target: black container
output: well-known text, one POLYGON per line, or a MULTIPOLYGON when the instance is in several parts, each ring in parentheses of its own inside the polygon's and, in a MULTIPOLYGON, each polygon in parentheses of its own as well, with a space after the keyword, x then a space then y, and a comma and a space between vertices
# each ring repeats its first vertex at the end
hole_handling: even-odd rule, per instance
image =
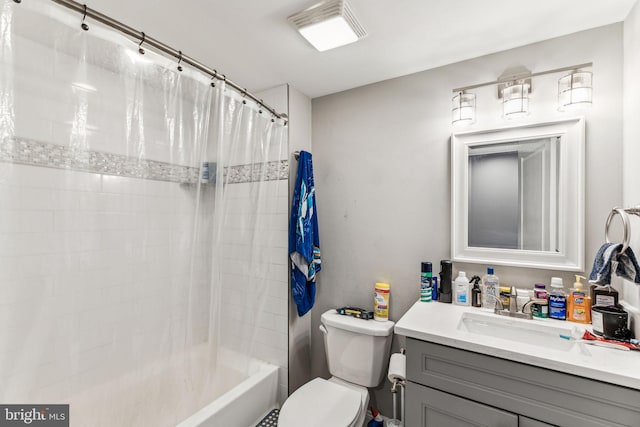
POLYGON ((438 295, 438 301, 444 303, 452 303, 452 262, 449 260, 441 260, 441 270, 439 274, 440 278, 439 290, 438 295))
POLYGON ((631 332, 628 328, 628 313, 622 308, 614 306, 594 306, 592 309, 592 327, 595 334, 603 336, 607 339, 622 340, 627 340, 631 337, 631 332))

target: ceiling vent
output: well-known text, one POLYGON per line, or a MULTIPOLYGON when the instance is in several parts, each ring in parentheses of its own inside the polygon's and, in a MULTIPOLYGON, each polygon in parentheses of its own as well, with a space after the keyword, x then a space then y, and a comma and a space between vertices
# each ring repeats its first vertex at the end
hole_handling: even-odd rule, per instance
POLYGON ((343 0, 328 0, 317 4, 305 10, 288 17, 288 21, 293 24, 304 38, 319 51, 324 51, 348 44, 352 43, 368 35, 355 17, 349 4, 343 0))

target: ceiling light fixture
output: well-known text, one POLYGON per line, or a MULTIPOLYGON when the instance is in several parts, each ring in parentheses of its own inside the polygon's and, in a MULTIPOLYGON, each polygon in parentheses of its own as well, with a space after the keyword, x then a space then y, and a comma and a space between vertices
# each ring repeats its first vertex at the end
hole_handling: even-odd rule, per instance
POLYGON ((560 78, 558 82, 558 95, 559 111, 575 110, 592 106, 592 73, 587 71, 573 71, 568 74, 560 78))
POLYGON ((326 0, 296 14, 289 16, 288 19, 306 40, 319 51, 324 51, 355 42, 367 35, 366 31, 362 27, 355 17, 349 4, 343 0, 326 0))
POLYGON ((452 125, 470 124, 474 122, 475 120, 476 94, 466 93, 460 91, 452 99, 452 125))

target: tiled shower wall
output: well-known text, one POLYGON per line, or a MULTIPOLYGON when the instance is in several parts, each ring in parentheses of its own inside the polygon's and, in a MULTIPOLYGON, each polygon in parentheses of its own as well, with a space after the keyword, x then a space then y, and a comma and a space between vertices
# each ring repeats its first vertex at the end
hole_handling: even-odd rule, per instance
MULTIPOLYGON (((188 263, 182 264, 183 270, 175 270, 174 258, 191 256, 188 250, 196 187, 166 182, 103 175, 41 167, 3 164, 0 188, 0 280, 4 282, 0 296, 0 334, 4 337, 0 352, 0 381, 5 384, 12 377, 11 396, 56 401, 73 389, 96 386, 156 358, 162 346, 164 333, 184 327, 184 311, 188 290, 188 263), (34 316, 49 318, 51 324, 63 324, 74 329, 80 340, 75 342, 53 330, 34 330, 34 316), (12 384, 37 384, 37 390, 18 390, 12 384), (29 337, 29 347, 20 346, 29 337)), ((264 183, 267 196, 277 199, 265 214, 269 230, 254 243, 243 241, 236 234, 227 233, 223 250, 223 316, 229 329, 238 328, 248 321, 259 322, 253 356, 280 366, 280 398, 287 397, 287 179, 264 183), (250 243, 257 244, 266 255, 263 278, 249 277, 242 269, 250 243), (254 286, 266 286, 264 303, 257 306, 254 286)), ((226 226, 231 230, 239 226, 251 183, 228 184, 229 217, 226 226)), ((202 287, 197 291, 206 297, 208 291, 202 287)))
POLYGON ((75 391, 89 389, 151 362, 161 354, 167 334, 179 333, 185 327, 184 308, 187 299, 189 264, 172 262, 176 257, 187 256, 192 223, 188 219, 193 213, 194 188, 169 183, 29 166, 2 164, 0 196, 0 289, 0 324, 3 340, 0 350, 0 382, 12 385, 8 396, 17 401, 60 401, 75 391))
MULTIPOLYGON (((186 320, 180 317, 187 298, 188 262, 176 264, 175 260, 188 256, 187 242, 190 237, 196 193, 195 186, 126 174, 115 176, 96 169, 59 164, 60 156, 44 157, 35 163, 17 164, 5 156, 0 164, 0 317, 0 384, 12 384, 11 395, 14 401, 57 401, 68 392, 97 386, 153 360, 166 344, 166 334, 179 334, 186 320), (56 323, 75 331, 73 340, 55 330, 56 323), (35 329, 47 318, 52 328, 35 329)), ((258 239, 262 251, 269 256, 264 270, 267 298, 251 315, 261 323, 255 356, 281 366, 280 397, 287 396, 287 264, 286 243, 288 166, 285 160, 274 165, 273 180, 264 184, 265 192, 276 200, 265 214, 270 230, 258 239)), ((68 144, 74 100, 70 94, 73 75, 39 66, 21 69, 14 77, 16 138, 51 148, 51 144, 68 144)), ((251 291, 256 282, 241 273, 244 241, 225 240, 224 305, 230 329, 237 326, 252 303, 251 291)), ((97 116, 89 114, 89 149, 126 156, 129 151, 121 149, 123 113, 116 108, 104 108, 97 116)), ((14 37, 13 54, 26 62, 76 61, 30 40, 14 37)), ((97 80, 98 93, 87 96, 99 98, 100 105, 124 105, 123 94, 104 90, 117 75, 89 64, 87 75, 97 80)), ((161 129, 148 122, 149 149, 143 156, 173 167, 172 159, 165 156, 167 141, 163 139, 161 129)), ((240 179, 227 187, 231 209, 247 211, 249 184, 240 179)), ((194 291, 208 301, 205 284, 194 291)), ((208 321, 205 307, 201 307, 202 323, 208 321)), ((278 158, 286 159, 286 141, 278 158)), ((145 102, 151 109, 156 102, 148 97, 145 102)), ((161 102, 157 102, 158 116, 162 117, 161 102)), ((229 172, 242 176, 241 168, 229 172)), ((237 216, 230 215, 229 228, 237 216)))
POLYGON ((256 341, 252 349, 254 357, 279 366, 279 400, 282 404, 288 395, 288 287, 287 242, 288 181, 284 180, 268 181, 265 185, 266 198, 274 200, 258 220, 265 224, 266 232, 254 241, 240 235, 241 224, 248 213, 243 207, 250 199, 251 183, 230 184, 227 189, 229 208, 225 228, 229 230, 223 246, 223 293, 226 299, 222 309, 222 316, 228 320, 229 335, 241 337, 242 328, 256 324, 256 341), (264 262, 256 276, 243 271, 247 261, 248 245, 256 245, 264 262))

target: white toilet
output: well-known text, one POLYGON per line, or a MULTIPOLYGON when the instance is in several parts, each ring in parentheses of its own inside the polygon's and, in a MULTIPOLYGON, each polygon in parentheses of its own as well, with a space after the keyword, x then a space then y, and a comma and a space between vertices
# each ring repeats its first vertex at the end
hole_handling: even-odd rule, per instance
POLYGON ((335 310, 330 310, 322 314, 320 329, 324 335, 325 350, 329 371, 332 376, 329 380, 315 378, 298 389, 285 401, 278 418, 278 427, 313 427, 317 426, 346 427, 359 427, 363 425, 369 401, 368 387, 376 387, 381 383, 385 375, 388 363, 394 323, 392 321, 382 322, 371 320, 364 320, 338 314, 335 310))

